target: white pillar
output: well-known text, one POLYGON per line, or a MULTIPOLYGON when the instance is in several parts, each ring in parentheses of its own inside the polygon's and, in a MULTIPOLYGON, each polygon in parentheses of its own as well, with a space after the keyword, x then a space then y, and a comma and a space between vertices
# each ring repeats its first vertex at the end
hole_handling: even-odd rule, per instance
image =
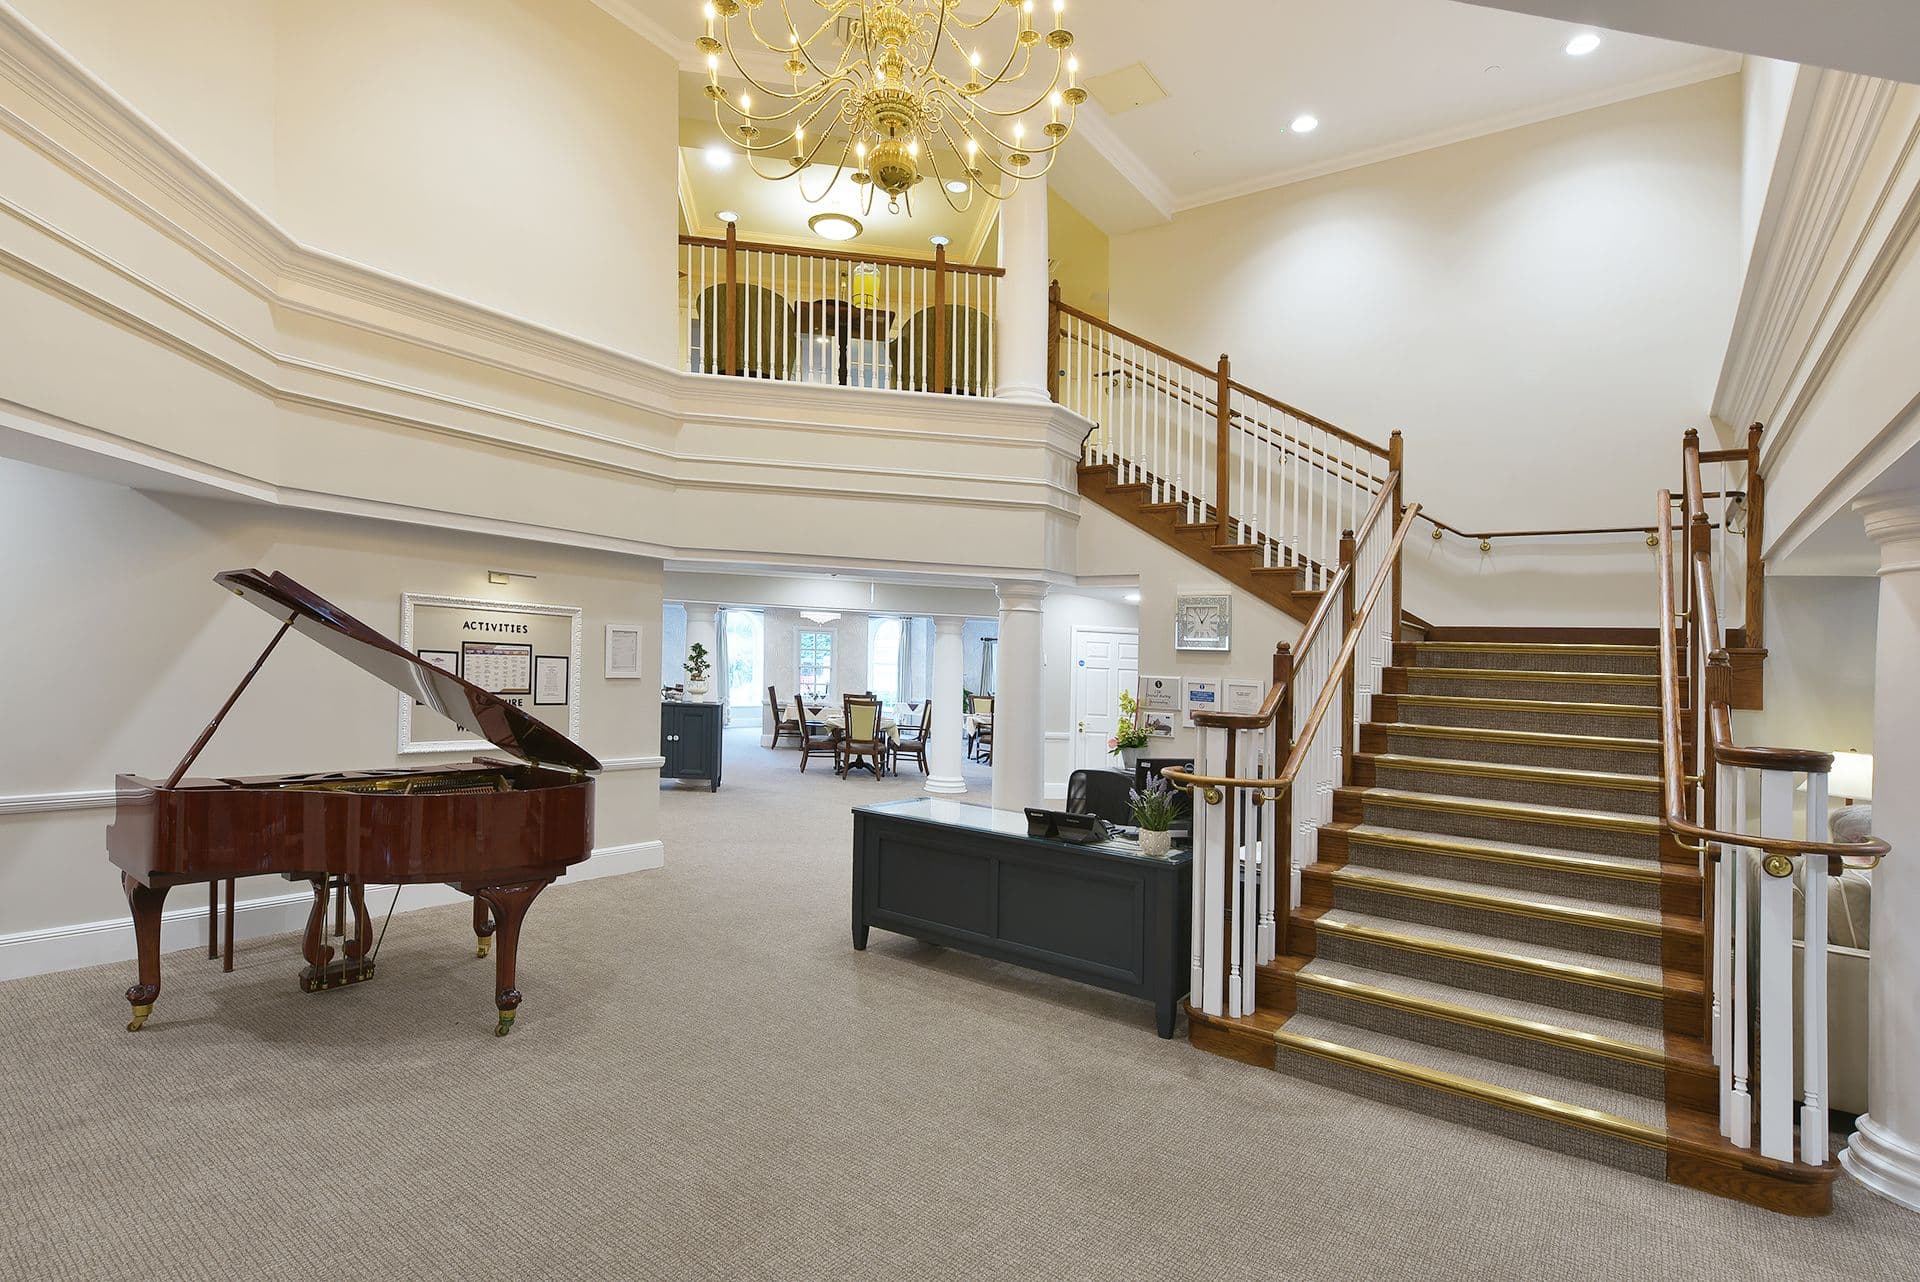
POLYGON ((1018 181, 999 209, 999 255, 1004 274, 997 287, 995 357, 997 368, 996 396, 1012 400, 1041 403, 1048 402, 1049 248, 1047 182, 1042 178, 1018 181))
POLYGON ((931 686, 929 693, 934 715, 928 751, 928 777, 924 786, 927 792, 942 794, 964 793, 967 787, 963 774, 963 630, 965 619, 958 616, 936 616, 931 686))
POLYGON ((1868 974, 1869 1107, 1840 1157, 1843 1167, 1864 1185, 1911 1209, 1920 1210, 1920 1056, 1920 933, 1912 928, 1920 919, 1920 795, 1911 785, 1920 775, 1920 728, 1912 716, 1920 704, 1920 490, 1857 501, 1869 534, 1880 546, 1875 688, 1873 833, 1894 849, 1875 871, 1871 910, 1872 959, 1868 974))
POLYGON ((1017 581, 995 584, 1000 600, 994 700, 992 805, 997 809, 1017 810, 1043 804, 1044 776, 1043 602, 1048 586, 1041 582, 1017 581))
MULTIPOLYGON (((707 603, 685 603, 687 619, 686 644, 689 653, 695 643, 704 645, 710 661, 716 667, 708 674, 709 692, 700 699, 712 701, 723 677, 717 670, 718 654, 718 620, 719 606, 707 603)), ((686 657, 683 653, 681 660, 683 664, 686 657)), ((686 681, 683 671, 682 685, 686 681)))

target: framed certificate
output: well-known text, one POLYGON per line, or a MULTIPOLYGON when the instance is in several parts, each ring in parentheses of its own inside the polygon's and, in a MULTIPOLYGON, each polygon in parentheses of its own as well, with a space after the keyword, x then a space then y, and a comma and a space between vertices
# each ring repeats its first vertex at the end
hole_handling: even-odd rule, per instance
POLYGON ((452 675, 460 676, 460 653, 456 650, 422 649, 416 652, 421 660, 452 675))
POLYGON ((1194 724, 1193 717, 1195 713, 1219 712, 1223 710, 1222 682, 1214 679, 1186 678, 1183 683, 1184 724, 1191 728, 1194 724))
POLYGON ((537 655, 534 661, 533 701, 535 706, 554 706, 565 705, 569 698, 569 658, 562 655, 537 655))
POLYGON ((532 693, 532 647, 528 644, 487 641, 463 641, 461 648, 461 670, 466 679, 490 693, 511 695, 532 693))
POLYGON ((1225 711, 1239 715, 1252 715, 1259 712, 1264 693, 1262 684, 1258 680, 1230 679, 1225 682, 1225 711))

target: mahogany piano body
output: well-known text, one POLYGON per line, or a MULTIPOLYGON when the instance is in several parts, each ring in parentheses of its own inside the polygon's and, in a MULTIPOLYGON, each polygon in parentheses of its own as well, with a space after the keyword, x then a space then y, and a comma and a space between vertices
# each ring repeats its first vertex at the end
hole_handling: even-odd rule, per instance
POLYGON ((528 760, 477 759, 465 764, 239 778, 186 778, 183 773, 265 658, 261 657, 169 780, 118 775, 115 818, 107 833, 108 858, 120 870, 132 911, 139 954, 139 981, 126 992, 133 1009, 130 1031, 144 1026, 160 989, 159 950, 162 905, 171 886, 208 883, 211 933, 221 882, 227 883, 227 955, 232 964, 232 879, 273 873, 311 882, 316 895, 302 947, 308 962, 301 985, 310 991, 372 978, 371 930, 363 897, 367 884, 444 883, 475 897, 474 922, 480 956, 495 951, 497 1034, 509 1031, 522 997, 514 983, 520 927, 528 906, 545 886, 592 853, 594 780, 587 772, 599 762, 548 726, 486 691, 429 665, 282 575, 248 570, 223 573, 216 580, 287 620, 280 631, 302 630, 398 688, 528 760), (338 955, 323 941, 329 894, 343 923, 350 903, 355 924, 338 955))

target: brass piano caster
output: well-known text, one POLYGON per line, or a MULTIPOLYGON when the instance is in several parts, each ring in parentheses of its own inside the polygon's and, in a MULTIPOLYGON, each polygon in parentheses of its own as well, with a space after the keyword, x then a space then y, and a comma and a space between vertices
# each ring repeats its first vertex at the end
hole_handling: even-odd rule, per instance
POLYGON ((132 1017, 127 1025, 127 1032, 136 1032, 141 1030, 152 1012, 152 1004, 145 1004, 133 1005, 131 1009, 132 1017))
POLYGON ((504 1037, 511 1031, 514 1021, 516 1012, 511 1010, 499 1012, 497 1025, 495 1031, 496 1037, 504 1037))
POLYGON ((477 935, 476 940, 476 958, 486 958, 489 954, 492 940, 490 935, 477 935))

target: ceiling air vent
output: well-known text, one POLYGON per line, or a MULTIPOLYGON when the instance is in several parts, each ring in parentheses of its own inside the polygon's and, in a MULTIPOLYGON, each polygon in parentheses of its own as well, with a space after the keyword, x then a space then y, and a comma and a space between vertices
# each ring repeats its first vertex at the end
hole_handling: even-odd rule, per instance
POLYGON ((1165 99, 1168 94, 1144 64, 1137 62, 1129 66, 1087 78, 1083 83, 1100 106, 1110 115, 1117 115, 1165 99))

